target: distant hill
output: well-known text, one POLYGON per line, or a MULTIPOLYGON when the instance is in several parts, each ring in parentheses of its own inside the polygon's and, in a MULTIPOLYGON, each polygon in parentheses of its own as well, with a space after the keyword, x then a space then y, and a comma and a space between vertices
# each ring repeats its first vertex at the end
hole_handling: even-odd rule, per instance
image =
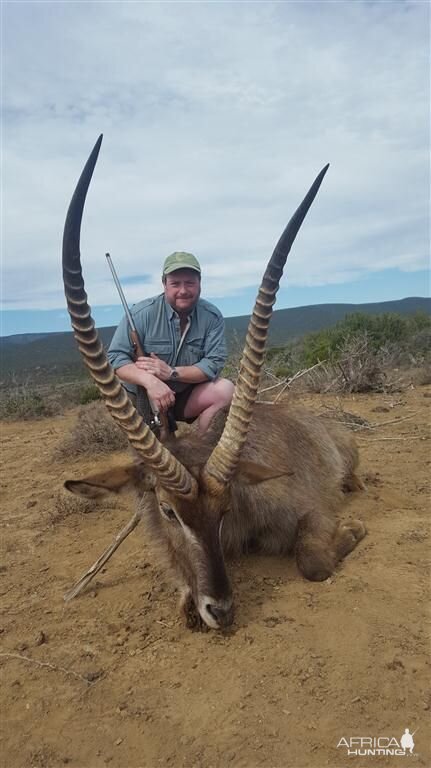
MULTIPOLYGON (((6 381, 15 376, 21 382, 24 378, 39 383, 64 376, 73 378, 83 376, 85 371, 72 332, 41 334, 22 334, 0 338, 1 380, 6 381)), ((333 326, 348 314, 356 313, 379 314, 386 313, 413 314, 419 311, 431 313, 431 298, 413 297, 395 301, 363 304, 325 304, 276 310, 271 321, 269 340, 269 346, 281 346, 310 332, 333 326)), ((248 315, 225 319, 228 345, 232 345, 235 339, 242 342, 245 336, 249 319, 248 315)), ((106 327, 98 330, 105 346, 109 345, 115 327, 106 327)))
MULTIPOLYGON (((413 314, 419 311, 431 313, 431 298, 412 297, 394 301, 362 304, 326 304, 276 310, 271 320, 269 342, 271 346, 281 346, 308 333, 332 326, 344 319, 347 314, 362 313, 373 315, 388 313, 407 314, 413 314)), ((226 319, 226 326, 228 341, 236 333, 241 341, 245 336, 250 316, 239 316, 226 319)))

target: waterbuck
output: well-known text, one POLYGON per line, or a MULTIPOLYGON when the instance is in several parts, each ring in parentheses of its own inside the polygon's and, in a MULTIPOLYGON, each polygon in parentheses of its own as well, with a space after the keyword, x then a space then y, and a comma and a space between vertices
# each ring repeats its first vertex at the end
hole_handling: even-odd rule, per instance
POLYGON ((132 484, 143 496, 143 506, 109 549, 65 597, 73 597, 98 570, 143 515, 156 536, 165 542, 178 576, 182 610, 189 624, 202 623, 211 628, 225 628, 233 622, 233 597, 225 566, 225 556, 250 550, 279 554, 294 553, 301 574, 314 581, 329 578, 337 563, 365 536, 365 527, 359 520, 340 525, 336 516, 344 491, 362 487, 355 473, 359 457, 351 434, 297 406, 255 403, 270 317, 284 266, 293 241, 329 167, 324 167, 285 229, 266 268, 249 325, 233 401, 228 414, 218 414, 206 436, 189 433, 161 444, 139 415, 110 365, 91 316, 84 287, 80 259, 80 229, 84 204, 103 136, 99 138, 77 184, 66 218, 63 246, 63 276, 68 307, 79 348, 113 418, 125 431, 139 460, 118 471, 64 484, 73 492, 91 497, 132 484))

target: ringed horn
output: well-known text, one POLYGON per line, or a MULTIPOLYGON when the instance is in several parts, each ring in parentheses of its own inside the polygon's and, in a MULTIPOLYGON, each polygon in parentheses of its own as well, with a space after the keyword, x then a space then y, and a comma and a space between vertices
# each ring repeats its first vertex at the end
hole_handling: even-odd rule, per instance
POLYGON ((218 494, 230 480, 238 464, 241 452, 246 439, 257 394, 269 325, 280 281, 287 258, 296 236, 309 209, 318 191, 329 165, 328 163, 318 175, 307 194, 287 225, 276 246, 265 271, 249 324, 237 382, 232 403, 222 436, 208 460, 205 470, 205 481, 210 492, 218 494))
POLYGON ((161 485, 175 494, 193 499, 197 494, 197 482, 184 466, 160 443, 135 409, 110 364, 95 327, 84 286, 80 257, 80 233, 83 210, 88 189, 97 160, 103 136, 101 135, 95 145, 81 175, 72 198, 66 218, 63 239, 63 276, 66 299, 73 329, 81 353, 93 379, 97 385, 113 418, 125 432, 130 442, 142 457, 147 467, 156 474, 161 485))

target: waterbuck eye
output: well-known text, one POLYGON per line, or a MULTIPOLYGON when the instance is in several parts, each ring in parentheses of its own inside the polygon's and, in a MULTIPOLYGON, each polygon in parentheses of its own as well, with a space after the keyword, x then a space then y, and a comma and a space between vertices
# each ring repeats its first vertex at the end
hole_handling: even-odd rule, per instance
POLYGON ((160 509, 164 517, 168 520, 172 522, 173 521, 177 521, 177 517, 175 511, 166 503, 161 501, 160 505, 160 509))

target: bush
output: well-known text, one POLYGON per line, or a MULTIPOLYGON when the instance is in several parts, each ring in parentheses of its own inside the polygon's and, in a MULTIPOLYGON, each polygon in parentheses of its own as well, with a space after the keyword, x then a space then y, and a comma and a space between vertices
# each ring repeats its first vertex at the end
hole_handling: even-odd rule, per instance
POLYGON ((387 313, 377 316, 360 313, 347 315, 345 319, 331 328, 309 334, 303 338, 300 344, 301 356, 301 365, 306 368, 310 367, 321 361, 327 360, 332 364, 339 360, 346 345, 354 340, 367 338, 368 349, 376 353, 383 348, 388 347, 396 348, 400 351, 411 346, 412 340, 416 339, 415 346, 418 353, 425 353, 425 346, 431 332, 431 317, 425 313, 418 312, 414 315, 403 316, 393 313, 387 313))
POLYGON ((338 359, 335 366, 339 371, 338 384, 339 390, 350 393, 361 393, 373 391, 381 392, 385 390, 386 377, 383 368, 381 355, 373 347, 368 335, 364 333, 347 339, 340 349, 338 359))
POLYGON ((70 433, 66 435, 62 441, 55 449, 54 457, 60 459, 86 454, 107 453, 126 448, 129 444, 127 438, 121 429, 115 423, 104 405, 98 402, 94 402, 80 408, 78 414, 77 421, 70 433))
POLYGON ((77 392, 78 402, 81 406, 101 399, 101 394, 99 389, 96 384, 90 383, 82 386, 82 388, 77 392))
POLYGON ((51 415, 52 410, 48 403, 44 400, 40 394, 25 387, 20 387, 11 392, 4 394, 0 399, 0 418, 14 420, 39 418, 51 415))
MULTIPOLYGON (((405 374, 399 373, 398 368, 414 368, 418 374, 420 368, 429 369, 431 364, 431 317, 425 313, 406 316, 389 313, 377 316, 358 313, 349 316, 332 328, 309 334, 283 348, 268 349, 264 370, 267 375, 282 382, 290 379, 289 387, 304 388, 317 392, 394 392, 405 386, 405 374)), ((261 390, 265 391, 275 387, 266 387, 265 376, 263 376, 261 390)), ((420 380, 416 374, 415 381, 428 381, 428 376, 424 374, 420 380)))

